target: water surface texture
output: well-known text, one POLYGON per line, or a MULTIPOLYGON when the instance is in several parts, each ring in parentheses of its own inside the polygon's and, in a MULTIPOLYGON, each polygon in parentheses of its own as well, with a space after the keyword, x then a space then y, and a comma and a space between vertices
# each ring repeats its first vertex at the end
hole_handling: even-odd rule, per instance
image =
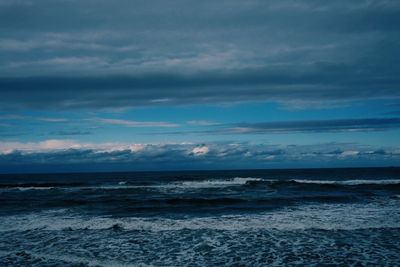
POLYGON ((397 266, 400 261, 400 169, 396 168, 364 169, 332 169, 241 171, 117 173, 0 175, 0 266, 7 266, 235 266, 298 265, 321 266, 351 265, 356 266, 397 266))

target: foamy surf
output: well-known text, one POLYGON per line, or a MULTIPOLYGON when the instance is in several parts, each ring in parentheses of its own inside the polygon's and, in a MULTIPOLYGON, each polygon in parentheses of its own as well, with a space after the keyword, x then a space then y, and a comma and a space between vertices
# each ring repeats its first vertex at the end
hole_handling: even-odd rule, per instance
POLYGON ((128 230, 155 231, 177 231, 186 229, 191 230, 215 230, 240 231, 278 229, 287 231, 311 229, 334 230, 348 230, 378 228, 400 228, 400 218, 399 201, 393 199, 386 202, 377 202, 366 204, 329 204, 309 205, 301 207, 287 208, 278 211, 256 214, 212 216, 208 217, 195 217, 179 219, 174 219, 162 217, 147 218, 135 217, 121 218, 80 216, 72 211, 62 210, 56 210, 34 214, 15 216, 5 216, 0 223, 0 231, 22 230, 22 231, 38 229, 57 231, 66 229, 77 230, 89 229, 96 230, 112 229, 117 225, 119 229, 128 230))
MULTIPOLYGON (((342 181, 334 180, 317 180, 297 179, 293 179, 296 183, 311 184, 328 184, 349 185, 387 185, 400 184, 400 179, 393 179, 373 180, 367 180, 363 179, 357 180, 340 180, 342 181)), ((279 181, 277 180, 270 180, 273 181, 279 181)))
POLYGON ((239 186, 247 184, 249 182, 257 181, 261 181, 262 179, 263 178, 245 177, 235 177, 235 178, 223 180, 219 179, 212 180, 198 181, 186 181, 173 184, 177 187, 184 188, 207 188, 220 187, 239 186))
POLYGON ((64 185, 56 186, 9 186, 1 188, 1 190, 17 190, 21 191, 36 190, 49 190, 53 189, 64 190, 85 190, 89 189, 94 190, 98 189, 105 190, 134 189, 153 189, 166 190, 179 189, 183 190, 188 189, 200 189, 215 188, 234 187, 247 185, 253 182, 267 182, 271 184, 279 184, 283 185, 286 183, 311 184, 322 185, 346 185, 350 186, 365 185, 400 185, 400 179, 385 179, 377 180, 365 179, 343 180, 292 179, 267 179, 255 177, 236 177, 228 179, 215 179, 199 180, 179 181, 175 181, 157 184, 141 185, 130 184, 128 181, 120 181, 115 184, 101 185, 75 186, 70 187, 64 185))
POLYGON ((382 265, 383 261, 389 266, 397 266, 400 259, 400 208, 400 178, 396 170, 316 170, 303 172, 293 171, 216 172, 206 173, 145 173, 135 174, 125 173, 64 175, 21 177, 4 177, 0 184, 0 266, 213 266, 292 266, 315 265, 350 266, 359 263, 365 266, 382 265))
POLYGON ((17 187, 14 189, 16 189, 20 191, 36 190, 50 190, 56 188, 54 187, 17 187))
POLYGON ((103 189, 127 189, 132 188, 132 189, 136 188, 163 189, 200 189, 226 187, 236 186, 240 186, 245 185, 250 182, 262 181, 262 178, 248 177, 237 177, 229 179, 216 179, 200 180, 198 181, 194 180, 190 181, 174 182, 170 182, 153 185, 129 185, 126 181, 120 182, 116 185, 98 186, 84 187, 80 187, 87 189, 94 189, 98 188, 103 189))

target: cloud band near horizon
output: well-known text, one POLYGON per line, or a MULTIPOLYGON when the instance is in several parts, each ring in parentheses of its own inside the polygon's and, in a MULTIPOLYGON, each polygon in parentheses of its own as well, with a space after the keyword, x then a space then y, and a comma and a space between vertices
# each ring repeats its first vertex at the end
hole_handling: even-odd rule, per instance
POLYGON ((23 166, 49 167, 71 166, 75 165, 98 166, 98 164, 105 164, 104 166, 115 164, 134 169, 164 169, 180 167, 189 169, 195 167, 202 169, 228 167, 242 168, 258 166, 258 167, 285 166, 300 164, 312 164, 316 166, 323 166, 331 164, 337 164, 342 165, 358 163, 366 166, 370 165, 374 166, 375 162, 390 164, 397 162, 400 158, 400 148, 394 148, 374 147, 349 143, 324 143, 312 145, 283 145, 248 143, 209 143, 203 144, 199 143, 141 144, 132 144, 110 143, 99 144, 81 143, 70 140, 47 140, 42 142, 32 143, 0 143, 0 165, 9 170, 23 166), (8 149, 12 147, 17 149, 8 149))

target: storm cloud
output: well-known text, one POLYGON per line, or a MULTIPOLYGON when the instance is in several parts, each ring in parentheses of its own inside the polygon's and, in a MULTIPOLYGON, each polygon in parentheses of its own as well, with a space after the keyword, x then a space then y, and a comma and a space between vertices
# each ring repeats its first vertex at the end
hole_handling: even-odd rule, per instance
POLYGON ((275 2, 255 1, 157 1, 153 2, 139 1, 14 1, 2 0, 0 12, 0 105, 2 109, 45 108, 113 108, 156 105, 169 105, 223 103, 250 101, 269 101, 297 105, 301 103, 316 103, 320 104, 370 99, 398 99, 400 95, 399 85, 400 37, 398 29, 400 22, 400 4, 396 1, 340 1, 330 2, 308 1, 279 1, 275 2))

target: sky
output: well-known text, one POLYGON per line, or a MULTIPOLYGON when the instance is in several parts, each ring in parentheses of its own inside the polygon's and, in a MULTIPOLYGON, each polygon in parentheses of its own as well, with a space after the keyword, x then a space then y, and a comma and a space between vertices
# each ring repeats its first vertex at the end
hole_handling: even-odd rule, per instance
POLYGON ((0 173, 106 171, 239 169, 400 166, 400 2, 396 0, 315 1, 311 0, 249 1, 193 1, 15 0, 0 0, 0 173))

